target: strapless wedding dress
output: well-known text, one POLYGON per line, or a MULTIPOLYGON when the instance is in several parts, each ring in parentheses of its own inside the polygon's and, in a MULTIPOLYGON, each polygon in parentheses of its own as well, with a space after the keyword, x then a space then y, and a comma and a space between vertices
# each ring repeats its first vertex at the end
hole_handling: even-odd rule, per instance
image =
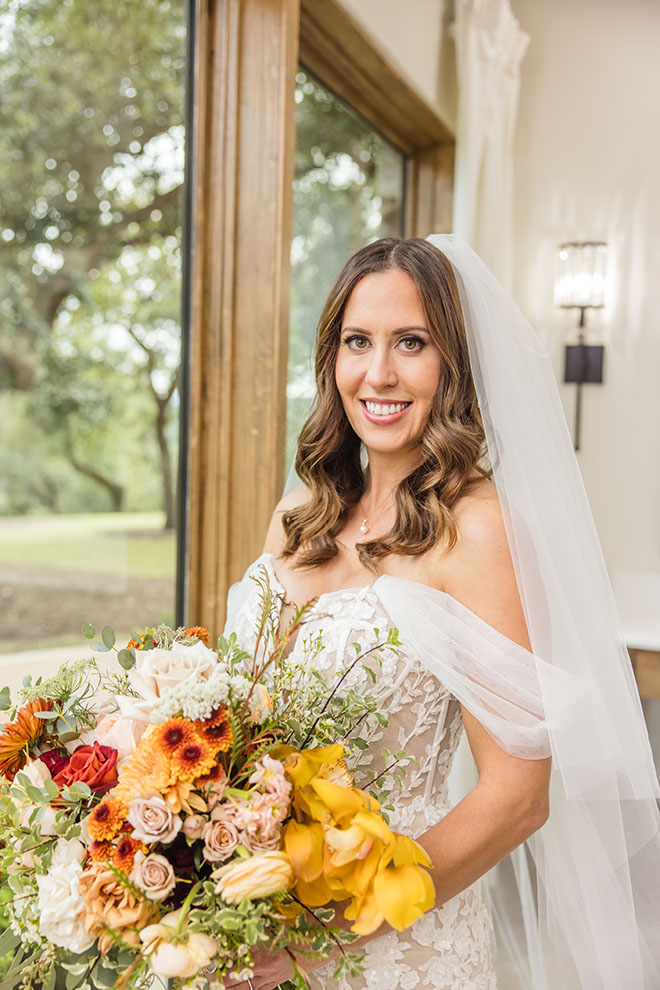
MULTIPOLYGON (((361 763, 378 771, 383 768, 382 747, 395 751, 402 748, 419 763, 409 765, 407 778, 389 820, 394 830, 417 838, 450 811, 447 789, 448 776, 463 727, 460 704, 448 688, 423 666, 407 647, 402 633, 403 647, 398 656, 390 650, 384 652, 382 666, 374 665, 378 683, 372 688, 390 724, 379 730, 361 763)), ((334 962, 309 974, 314 990, 411 990, 425 988, 436 990, 496 990, 491 950, 493 924, 478 882, 429 912, 402 933, 394 931, 369 941, 365 947, 365 972, 359 979, 333 981, 334 962)), ((399 579, 381 577, 372 585, 322 594, 312 609, 293 646, 293 653, 302 650, 304 638, 320 635, 326 648, 314 659, 319 669, 329 673, 354 653, 352 643, 359 642, 363 651, 383 641, 394 623, 385 608, 380 590, 399 579)), ((226 631, 235 631, 246 650, 255 644, 255 622, 259 611, 259 588, 251 577, 265 567, 274 591, 285 594, 277 578, 272 555, 264 554, 249 567, 244 578, 230 590, 226 631)), ((356 684, 367 676, 358 664, 352 675, 356 684)))

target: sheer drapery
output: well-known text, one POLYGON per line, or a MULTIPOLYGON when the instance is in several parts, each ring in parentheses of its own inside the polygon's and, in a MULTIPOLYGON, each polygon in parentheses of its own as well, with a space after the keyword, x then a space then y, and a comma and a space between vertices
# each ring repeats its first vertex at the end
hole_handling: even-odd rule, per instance
POLYGON ((513 145, 520 79, 520 66, 529 42, 529 36, 521 30, 507 0, 456 0, 453 30, 456 50, 458 93, 453 230, 471 244, 505 286, 510 287, 512 275, 512 219, 513 145))

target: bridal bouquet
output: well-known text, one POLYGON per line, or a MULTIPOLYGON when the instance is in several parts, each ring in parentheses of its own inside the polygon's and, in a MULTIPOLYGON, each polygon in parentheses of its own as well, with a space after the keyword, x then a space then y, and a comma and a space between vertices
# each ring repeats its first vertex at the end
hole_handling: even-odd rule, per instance
POLYGON ((0 940, 0 957, 14 951, 0 986, 54 990, 57 971, 65 972, 66 988, 145 987, 153 974, 173 981, 173 987, 221 989, 252 975, 255 949, 288 950, 296 973, 291 985, 306 985, 302 959, 323 959, 339 947, 336 975, 361 973, 360 955, 343 947, 386 921, 401 931, 434 905, 427 854, 412 840, 392 832, 387 823, 388 774, 400 775, 405 753, 387 754, 391 764, 362 790, 355 785, 352 772, 374 726, 387 724, 372 694, 351 684, 351 673, 369 656, 376 663, 384 649, 397 649, 396 633, 366 653, 358 645, 330 684, 314 669, 313 658, 324 648, 319 639, 304 641, 303 661, 287 659, 287 646, 305 621, 302 608, 283 635, 277 629, 276 597, 265 577, 261 583, 262 611, 255 650, 246 654, 233 634, 210 650, 205 629, 156 627, 134 637, 120 650, 108 626, 91 648, 118 656, 116 671, 94 659, 66 664, 49 680, 24 678, 19 705, 13 706, 7 688, 0 692, 0 705, 11 717, 0 734, 0 899, 10 921, 0 940), (344 926, 336 924, 334 902, 346 901, 344 926))

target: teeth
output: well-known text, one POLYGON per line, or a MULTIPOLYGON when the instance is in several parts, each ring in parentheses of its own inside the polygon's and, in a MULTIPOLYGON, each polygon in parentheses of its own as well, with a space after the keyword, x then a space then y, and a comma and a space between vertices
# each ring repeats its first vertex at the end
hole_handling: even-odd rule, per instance
POLYGON ((391 415, 402 411, 410 403, 386 404, 381 404, 368 401, 365 401, 366 409, 373 415, 391 415))

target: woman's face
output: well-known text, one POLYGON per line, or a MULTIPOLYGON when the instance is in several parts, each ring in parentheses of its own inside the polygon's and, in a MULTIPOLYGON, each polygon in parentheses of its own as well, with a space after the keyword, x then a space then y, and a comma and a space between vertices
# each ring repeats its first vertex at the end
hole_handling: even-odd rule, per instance
POLYGON ((335 371, 336 384, 348 419, 355 432, 365 443, 369 450, 389 453, 413 451, 417 446, 427 422, 440 379, 441 355, 430 334, 418 290, 411 277, 397 269, 366 275, 354 288, 345 307, 335 371))

